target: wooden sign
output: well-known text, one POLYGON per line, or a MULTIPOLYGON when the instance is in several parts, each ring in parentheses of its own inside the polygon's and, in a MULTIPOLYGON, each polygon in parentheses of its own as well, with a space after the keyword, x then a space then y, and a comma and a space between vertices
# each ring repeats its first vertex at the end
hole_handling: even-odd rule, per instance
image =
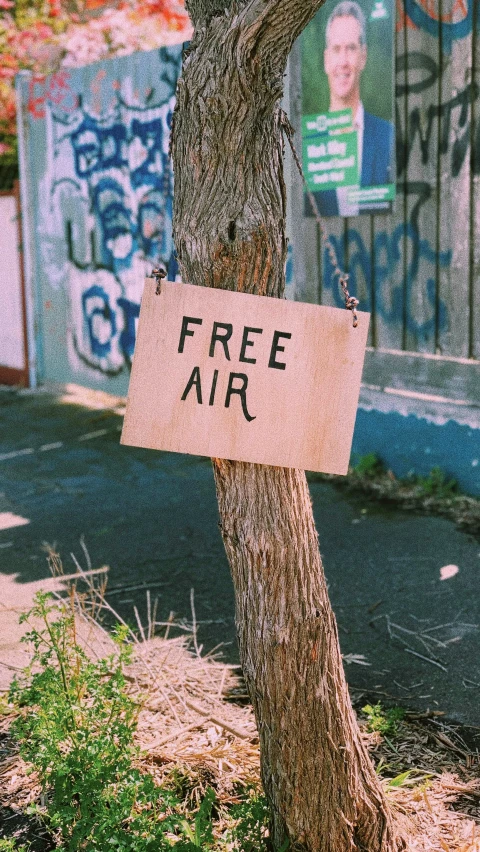
POLYGON ((160 295, 155 295, 156 281, 147 278, 142 300, 137 337, 121 443, 134 446, 340 474, 347 474, 370 314, 358 312, 358 328, 353 328, 351 312, 345 310, 163 281, 160 295))

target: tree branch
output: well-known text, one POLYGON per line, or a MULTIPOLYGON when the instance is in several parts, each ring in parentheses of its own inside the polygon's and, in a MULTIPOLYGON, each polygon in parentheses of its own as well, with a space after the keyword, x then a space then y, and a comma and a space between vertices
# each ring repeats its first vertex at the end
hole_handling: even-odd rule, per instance
POLYGON ((213 17, 223 14, 225 10, 229 8, 232 4, 233 0, 185 0, 185 5, 195 29, 207 25, 213 17))
POLYGON ((250 0, 245 7, 241 15, 242 21, 242 33, 241 40, 245 45, 255 43, 256 48, 264 57, 269 56, 273 61, 276 55, 280 65, 283 65, 295 41, 326 0, 250 0))
POLYGON ((279 53, 287 56, 294 42, 326 0, 185 0, 186 7, 195 29, 207 26, 213 18, 229 12, 238 13, 241 19, 241 26, 245 31, 245 41, 249 42, 260 37, 261 44, 268 50, 268 46, 277 46, 279 53))

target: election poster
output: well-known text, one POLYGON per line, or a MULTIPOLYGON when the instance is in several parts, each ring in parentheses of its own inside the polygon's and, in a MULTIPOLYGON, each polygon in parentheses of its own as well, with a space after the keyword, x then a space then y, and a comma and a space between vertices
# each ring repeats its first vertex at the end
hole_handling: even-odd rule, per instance
MULTIPOLYGON (((302 161, 308 189, 313 193, 321 216, 349 216, 392 212, 395 197, 394 54, 394 25, 395 11, 392 0, 342 0, 324 4, 302 35, 302 161)), ((305 191, 305 215, 314 215, 305 191)))

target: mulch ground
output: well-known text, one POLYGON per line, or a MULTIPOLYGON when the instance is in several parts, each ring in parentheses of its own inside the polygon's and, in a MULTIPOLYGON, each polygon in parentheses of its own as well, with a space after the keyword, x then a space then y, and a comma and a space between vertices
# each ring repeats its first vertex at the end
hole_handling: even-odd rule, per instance
MULTIPOLYGON (((239 787, 246 785, 260 786, 258 738, 252 711, 246 700, 244 687, 238 671, 214 657, 202 657, 194 651, 192 637, 185 634, 176 638, 152 638, 138 644, 134 662, 128 671, 132 694, 142 694, 144 703, 140 714, 137 737, 143 753, 142 765, 161 784, 174 768, 186 781, 190 804, 198 802, 207 786, 214 786, 220 804, 226 806, 237 801, 239 787)), ((383 781, 388 797, 407 825, 410 852, 480 852, 480 737, 480 731, 450 724, 437 712, 426 714, 408 714, 398 725, 397 734, 389 737, 367 732, 360 712, 360 723, 373 760, 383 781)), ((29 773, 8 730, 13 717, 6 707, 0 721, 0 836, 32 842, 32 852, 47 852, 55 847, 39 820, 26 812, 31 803, 42 803, 41 791, 35 775, 29 773)))

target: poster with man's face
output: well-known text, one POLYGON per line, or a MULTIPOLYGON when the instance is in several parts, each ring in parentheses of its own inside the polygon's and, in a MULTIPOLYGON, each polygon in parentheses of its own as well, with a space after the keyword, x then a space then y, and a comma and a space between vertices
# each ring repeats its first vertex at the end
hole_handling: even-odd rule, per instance
MULTIPOLYGON (((313 192, 321 216, 353 216, 365 213, 387 213, 392 211, 395 195, 394 64, 394 0, 328 0, 302 35, 302 151, 303 167, 308 187, 313 192)), ((307 193, 305 199, 305 215, 314 216, 307 193)))

